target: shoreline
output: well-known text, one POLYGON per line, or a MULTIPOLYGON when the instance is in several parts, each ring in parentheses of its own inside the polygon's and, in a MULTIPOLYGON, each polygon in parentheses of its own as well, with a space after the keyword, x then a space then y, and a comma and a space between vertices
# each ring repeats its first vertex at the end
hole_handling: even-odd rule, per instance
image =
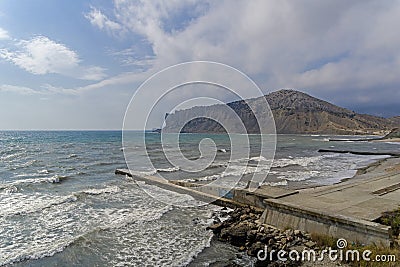
MULTIPOLYGON (((253 257, 254 261, 257 262, 256 256, 254 251, 263 249, 265 244, 270 245, 275 245, 274 249, 295 249, 302 248, 319 250, 322 248, 317 246, 316 241, 309 233, 298 230, 282 229, 265 224, 260 223, 260 218, 254 218, 253 213, 249 205, 250 213, 249 217, 245 208, 235 210, 234 212, 239 213, 239 216, 234 214, 233 219, 220 223, 215 223, 207 228, 213 231, 215 240, 228 243, 237 248, 239 253, 244 251, 249 256, 253 257), (295 240, 297 242, 290 243, 295 240)), ((356 174, 351 178, 344 178, 338 184, 346 186, 361 183, 370 179, 379 179, 384 176, 394 172, 400 172, 400 158, 392 156, 387 158, 377 160, 364 167, 358 168, 356 174)), ((298 190, 304 193, 309 193, 316 189, 316 188, 306 188, 298 190)), ((322 266, 337 266, 337 262, 324 262, 322 266)), ((332 185, 325 185, 318 187, 318 189, 329 189, 336 185, 332 185)), ((274 261, 275 266, 285 266, 274 261)), ((266 267, 266 262, 259 263, 266 267)), ((307 266, 311 263, 302 262, 307 266)), ((293 262, 295 265, 299 262, 293 262)), ((258 266, 256 262, 255 266, 258 266)), ((226 266, 230 266, 228 263, 226 266)))
POLYGON ((391 142, 400 143, 400 138, 390 138, 388 139, 381 139, 373 140, 373 142, 391 142))

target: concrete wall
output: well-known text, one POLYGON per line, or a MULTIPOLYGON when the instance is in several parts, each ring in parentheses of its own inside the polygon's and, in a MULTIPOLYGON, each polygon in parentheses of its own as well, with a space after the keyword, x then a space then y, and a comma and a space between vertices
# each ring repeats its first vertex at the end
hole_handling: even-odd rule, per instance
POLYGON ((253 194, 249 194, 248 190, 244 189, 245 190, 240 189, 237 189, 233 190, 233 200, 237 202, 242 203, 246 205, 251 205, 251 206, 263 209, 266 207, 263 201, 265 198, 253 194))
POLYGON ((268 199, 264 200, 265 210, 261 218, 261 222, 267 224, 274 226, 281 229, 287 228, 296 229, 312 233, 327 235, 337 238, 344 238, 349 242, 358 242, 362 244, 374 244, 388 246, 391 244, 390 235, 391 227, 367 221, 350 218, 343 216, 337 216, 310 209, 306 209, 292 205, 283 204, 278 200, 272 199, 268 199))

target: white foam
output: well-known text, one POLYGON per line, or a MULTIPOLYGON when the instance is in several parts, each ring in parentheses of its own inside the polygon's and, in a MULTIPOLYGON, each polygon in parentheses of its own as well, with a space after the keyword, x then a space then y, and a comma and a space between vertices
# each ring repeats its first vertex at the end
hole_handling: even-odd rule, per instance
POLYGON ((293 165, 297 165, 305 167, 307 167, 309 164, 314 163, 323 159, 323 156, 316 156, 312 157, 305 157, 287 158, 275 159, 272 165, 272 167, 279 168, 281 168, 293 165))
POLYGON ((251 161, 255 161, 259 162, 262 161, 266 161, 268 160, 264 157, 262 156, 258 156, 256 157, 251 157, 250 159, 251 161))
POLYGON ((157 172, 173 172, 178 171, 180 170, 179 166, 175 166, 173 167, 167 168, 163 168, 157 169, 157 172))
POLYGON ((288 184, 288 182, 285 178, 284 180, 275 182, 266 182, 262 183, 265 185, 274 186, 287 186, 288 184))
POLYGON ((106 194, 117 193, 121 192, 121 189, 117 186, 110 186, 108 187, 97 189, 90 189, 82 191, 84 193, 90 195, 98 195, 108 193, 106 194))
MULTIPOLYGON (((9 195, 2 195, 0 205, 0 220, 1 224, 0 235, 5 242, 0 243, 0 266, 28 259, 37 259, 53 255, 61 251, 75 241, 93 232, 125 227, 133 222, 146 222, 158 220, 172 208, 161 204, 146 195, 140 190, 130 186, 130 190, 121 190, 119 194, 96 195, 90 190, 86 197, 96 199, 96 201, 102 200, 106 207, 100 208, 89 205, 72 195, 62 197, 50 194, 37 194, 26 195, 18 193, 9 195), (20 216, 16 220, 9 217, 20 216), (29 212, 29 216, 21 216, 29 212), (107 203, 116 203, 110 205, 107 203)), ((102 189, 103 193, 116 191, 115 185, 102 189)), ((75 194, 88 193, 87 190, 75 194)), ((138 226, 139 232, 142 227, 138 226)))
POLYGON ((157 221, 151 221, 138 227, 129 229, 124 228, 114 233, 110 233, 110 237, 114 241, 113 246, 109 248, 109 255, 113 255, 112 259, 109 265, 116 266, 186 266, 205 248, 210 246, 210 242, 213 235, 211 231, 205 231, 204 221, 207 221, 206 215, 198 209, 189 209, 185 208, 173 213, 173 216, 157 221), (199 223, 193 224, 193 220, 199 223))
POLYGON ((8 155, 0 157, 0 161, 6 161, 12 159, 17 158, 22 155, 24 155, 24 153, 20 152, 16 152, 18 153, 15 153, 8 155))
POLYGON ((298 182, 299 181, 303 181, 316 177, 320 176, 321 172, 314 170, 311 170, 307 171, 287 171, 282 173, 276 178, 289 181, 294 181, 298 182))
POLYGON ((0 211, 0 215, 4 217, 8 216, 19 215, 27 214, 37 212, 49 207, 67 202, 73 202, 77 200, 76 196, 71 195, 63 196, 53 196, 55 195, 37 193, 28 195, 23 193, 15 193, 9 194, 9 192, 7 197, 3 194, 1 195, 0 204, 1 208, 0 211))
POLYGON ((400 145, 400 142, 393 142, 387 141, 389 142, 383 142, 387 144, 400 145))
POLYGON ((146 171, 131 171, 132 175, 137 176, 149 176, 153 175, 157 173, 157 170, 150 170, 146 171))
MULTIPOLYGON (((0 184, 0 189, 8 188, 8 187, 12 186, 16 186, 25 184, 29 184, 48 183, 59 183, 68 177, 64 176, 55 175, 51 177, 41 178, 36 178, 22 179, 18 180, 8 183, 4 183, 0 184)), ((22 176, 25 176, 27 174, 22 174, 22 176)), ((16 177, 21 177, 17 175, 16 177)))
POLYGON ((182 194, 155 186, 146 184, 139 186, 143 189, 151 196, 152 196, 157 200, 161 202, 169 205, 182 206, 201 206, 205 204, 204 202, 199 201, 195 199, 191 196, 186 194, 182 194))

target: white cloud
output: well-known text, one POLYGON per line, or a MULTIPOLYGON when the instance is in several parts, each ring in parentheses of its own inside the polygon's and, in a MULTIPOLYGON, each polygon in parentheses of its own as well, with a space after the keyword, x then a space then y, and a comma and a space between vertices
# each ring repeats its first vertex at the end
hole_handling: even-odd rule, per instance
POLYGON ((121 25, 111 20, 99 10, 93 7, 92 6, 90 12, 84 14, 85 18, 89 20, 91 24, 97 27, 102 30, 104 29, 107 31, 113 33, 111 32, 117 31, 122 29, 121 25))
POLYGON ((10 37, 7 31, 2 28, 0 28, 0 40, 9 39, 10 39, 10 37))
POLYGON ((39 75, 54 73, 68 76, 80 79, 89 80, 99 80, 105 77, 105 68, 89 66, 82 66, 79 58, 76 52, 70 49, 66 46, 64 44, 58 43, 44 36, 37 36, 29 40, 21 40, 16 45, 17 49, 13 51, 6 49, 0 49, 0 57, 13 63, 19 67, 31 73, 39 75))
POLYGON ((22 48, 22 51, 14 52, 4 52, 3 57, 23 69, 34 74, 61 73, 65 72, 65 71, 75 67, 79 64, 79 59, 76 53, 65 46, 65 45, 57 43, 43 36, 39 36, 27 41, 28 40, 23 40, 18 43, 18 46, 22 48))
POLYGON ((39 91, 37 91, 28 87, 21 86, 17 86, 5 84, 1 85, 0 86, 0 92, 8 92, 20 94, 24 95, 28 95, 41 94, 41 92, 39 91))
MULTIPOLYGON (((368 91, 387 88, 391 89, 400 87, 400 55, 398 51, 400 40, 396 25, 400 25, 400 3, 396 1, 358 1, 344 2, 292 1, 265 1, 261 0, 247 1, 194 1, 133 1, 115 0, 112 20, 122 28, 135 34, 142 34, 150 45, 154 55, 151 72, 176 63, 193 60, 206 60, 217 61, 234 66, 255 78, 262 88, 270 90, 286 87, 297 88, 311 92, 319 92, 318 96, 331 95, 352 90, 352 95, 358 95, 368 91), (167 27, 171 21, 176 24, 183 20, 183 27, 167 27), (185 17, 185 10, 188 6, 197 11, 185 17)), ((386 94, 380 94, 383 101, 386 94)))

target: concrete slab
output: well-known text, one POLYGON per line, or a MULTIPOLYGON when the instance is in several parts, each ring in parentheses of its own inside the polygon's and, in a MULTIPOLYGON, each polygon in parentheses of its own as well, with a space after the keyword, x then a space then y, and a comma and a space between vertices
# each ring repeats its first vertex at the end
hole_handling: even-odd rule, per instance
POLYGON ((374 225, 374 221, 380 217, 383 212, 394 210, 400 207, 400 175, 399 168, 393 166, 400 166, 400 158, 391 158, 372 167, 366 172, 344 182, 339 184, 310 189, 300 190, 298 194, 293 195, 284 195, 279 198, 279 205, 273 198, 267 198, 263 201, 266 207, 265 214, 265 222, 274 226, 279 227, 283 224, 288 224, 283 227, 301 228, 300 230, 329 234, 338 237, 348 238, 348 240, 356 239, 367 243, 380 242, 390 243, 390 231, 385 230, 381 231, 383 226, 374 225), (353 221, 357 221, 357 226, 354 225, 350 227, 347 224, 353 221), (372 228, 368 229, 361 225, 371 225, 372 228), (340 233, 347 236, 337 236, 340 233), (353 237, 351 233, 356 233, 353 237))
POLYGON ((263 186, 262 186, 253 192, 252 192, 248 194, 254 194, 254 195, 266 198, 271 198, 275 199, 284 197, 289 196, 295 194, 299 193, 298 192, 297 190, 292 190, 284 188, 278 187, 274 187, 265 185, 263 186))
POLYGON ((340 215, 341 214, 348 216, 355 217, 369 221, 373 221, 379 218, 382 214, 382 212, 390 210, 394 210, 399 205, 395 201, 387 199, 379 198, 380 197, 375 197, 368 200, 351 206, 347 208, 340 211, 340 215))

